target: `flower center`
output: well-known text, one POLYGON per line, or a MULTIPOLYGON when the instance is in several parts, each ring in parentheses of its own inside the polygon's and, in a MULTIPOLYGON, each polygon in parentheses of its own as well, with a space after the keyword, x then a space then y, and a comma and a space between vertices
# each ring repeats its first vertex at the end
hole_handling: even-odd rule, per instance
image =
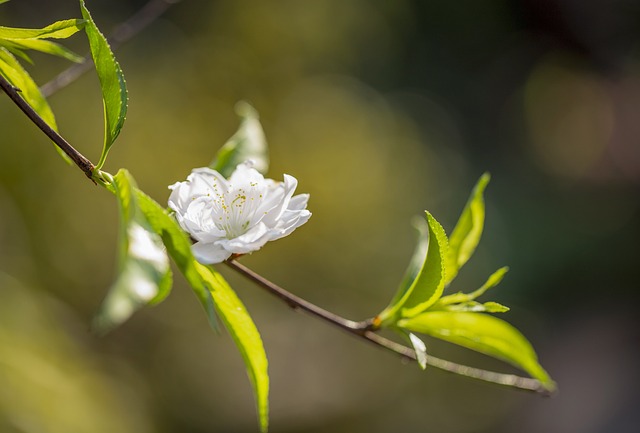
POLYGON ((225 232, 227 239, 233 239, 247 232, 251 227, 251 223, 256 212, 263 197, 257 182, 251 182, 247 185, 243 185, 235 190, 231 184, 226 191, 220 191, 219 185, 215 182, 213 185, 214 194, 213 199, 213 219, 217 228, 225 232))

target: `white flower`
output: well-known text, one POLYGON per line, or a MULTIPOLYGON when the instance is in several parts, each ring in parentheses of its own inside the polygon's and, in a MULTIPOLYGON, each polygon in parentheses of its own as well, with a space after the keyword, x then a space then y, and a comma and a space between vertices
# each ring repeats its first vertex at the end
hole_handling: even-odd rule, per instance
POLYGON ((253 163, 249 161, 238 165, 228 180, 211 168, 195 168, 185 182, 179 182, 169 187, 172 191, 168 203, 181 227, 196 241, 192 248, 193 253, 197 260, 204 264, 220 263, 234 254, 244 254, 259 250, 266 242, 287 236, 310 218, 311 214, 306 208, 309 194, 293 195, 298 182, 295 178, 285 174, 283 182, 266 179, 252 167, 253 163))

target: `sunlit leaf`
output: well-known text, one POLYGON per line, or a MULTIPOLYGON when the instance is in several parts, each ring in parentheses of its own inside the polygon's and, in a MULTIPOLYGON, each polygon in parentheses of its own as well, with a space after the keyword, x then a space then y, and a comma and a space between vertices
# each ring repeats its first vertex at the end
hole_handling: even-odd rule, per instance
POLYGON ((50 41, 39 39, 18 39, 14 40, 10 39, 0 39, 0 45, 5 47, 14 54, 19 56, 30 62, 31 62, 30 58, 24 53, 24 50, 32 50, 39 51, 44 53, 61 57, 71 61, 81 63, 85 58, 74 53, 70 50, 59 44, 50 41))
POLYGON ((457 293, 440 298, 434 307, 435 309, 452 304, 461 303, 472 301, 482 295, 488 290, 498 285, 510 268, 506 267, 502 267, 493 273, 480 288, 470 293, 457 293))
POLYGON ((383 325, 393 322, 399 317, 412 317, 424 311, 436 302, 442 294, 444 287, 445 272, 444 267, 444 259, 447 249, 447 237, 442 227, 429 212, 426 212, 427 231, 421 237, 415 254, 411 261, 405 277, 397 293, 390 304, 378 317, 383 325))
POLYGON ((191 252, 191 242, 187 235, 165 209, 141 191, 137 189, 136 194, 140 208, 153 230, 159 234, 170 256, 186 279, 205 310, 211 327, 218 332, 218 325, 211 295, 207 285, 200 274, 196 265, 197 263, 191 252))
POLYGON ((539 364, 536 353, 527 339, 516 329, 505 321, 486 314, 467 312, 453 312, 435 311, 421 314, 412 318, 400 320, 397 325, 404 329, 425 334, 469 348, 506 361, 528 372, 533 378, 538 379, 548 390, 553 390, 556 386, 547 373, 539 364))
POLYGON ((235 342, 245 362, 250 379, 253 385, 261 431, 265 433, 268 429, 269 416, 268 411, 269 379, 267 358, 260 335, 251 317, 240 300, 220 274, 208 267, 195 263, 196 269, 206 283, 214 300, 214 304, 219 315, 235 342))
POLYGON ((248 160, 252 160, 254 164, 254 168, 263 174, 267 174, 269 163, 268 148, 265 136, 257 112, 252 106, 245 102, 239 102, 236 106, 236 112, 242 118, 241 123, 237 131, 225 144, 218 152, 210 167, 228 178, 238 165, 248 160))
POLYGON ((83 17, 86 21, 85 29, 89 42, 91 53, 101 86, 103 100, 105 124, 105 131, 104 144, 101 156, 96 166, 99 170, 104 164, 108 153, 113 143, 118 136, 124 123, 127 109, 128 97, 124 76, 120 67, 116 60, 106 39, 95 24, 89 12, 85 6, 84 0, 80 0, 81 9, 83 17))
POLYGON ((429 311, 439 310, 464 312, 477 312, 500 313, 509 311, 509 308, 496 302, 488 301, 490 302, 481 303, 474 301, 468 301, 459 303, 442 306, 435 304, 429 311))
POLYGON ((119 274, 94 321, 94 328, 101 333, 108 331, 124 322, 137 310, 145 305, 164 299, 169 292, 172 281, 168 257, 160 236, 152 230, 138 206, 134 191, 135 185, 133 178, 125 170, 121 170, 114 177, 113 187, 119 204, 121 232, 120 237, 119 274))
POLYGON ((476 184, 449 239, 449 249, 446 258, 445 266, 446 270, 446 284, 449 284, 456 276, 459 270, 470 258, 478 244, 482 234, 485 216, 485 207, 483 195, 484 190, 490 179, 490 174, 484 173, 476 184))
POLYGON ((40 29, 29 29, 5 27, 0 26, 0 38, 7 39, 42 39, 57 38, 55 39, 67 38, 73 35, 84 27, 85 21, 78 19, 71 19, 67 20, 59 21, 40 29))
POLYGON ((191 242, 185 233, 171 216, 157 203, 138 189, 136 196, 143 211, 152 228, 160 234, 170 255, 191 286, 207 313, 211 326, 217 329, 215 308, 238 346, 247 366, 248 372, 254 388, 261 427, 265 432, 268 425, 268 391, 269 385, 266 356, 259 334, 251 318, 238 298, 220 274, 196 261, 191 252, 191 242))
MULTIPOLYGON (((15 87, 19 90, 22 97, 51 128, 57 131, 57 124, 53 113, 47 101, 42 94, 38 86, 31 77, 12 54, 3 47, 0 47, 0 73, 15 87)), ((55 147, 59 154, 69 163, 71 163, 70 158, 56 146, 55 147)))

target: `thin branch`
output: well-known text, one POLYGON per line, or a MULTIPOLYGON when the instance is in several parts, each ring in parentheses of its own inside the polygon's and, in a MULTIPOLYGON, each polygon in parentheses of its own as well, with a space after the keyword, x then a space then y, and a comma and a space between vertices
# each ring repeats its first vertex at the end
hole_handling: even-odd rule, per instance
POLYGON ((57 132, 50 127, 42 118, 19 94, 19 90, 12 85, 0 74, 0 87, 9 97, 25 114, 31 121, 55 143, 85 174, 88 178, 93 180, 93 174, 95 167, 90 160, 85 157, 69 143, 57 132))
MULTIPOLYGON (((168 9, 172 5, 179 2, 181 0, 151 0, 141 9, 127 20, 119 25, 108 38, 112 51, 132 38, 152 23, 168 9)), ((85 73, 89 71, 93 68, 93 62, 90 54, 88 54, 82 63, 76 63, 63 71, 56 77, 41 87, 41 91, 45 97, 48 97, 75 81, 85 73)))
MULTIPOLYGON (((356 322, 327 311, 289 292, 268 280, 237 261, 234 257, 223 263, 233 269, 283 301, 295 310, 303 310, 351 334, 361 338, 373 344, 393 352, 408 360, 416 361, 415 350, 386 338, 374 332, 371 320, 356 322)), ((545 389, 538 380, 515 375, 499 373, 471 367, 427 355, 427 364, 440 369, 463 376, 501 385, 539 393, 545 395, 549 395, 549 391, 545 389)))

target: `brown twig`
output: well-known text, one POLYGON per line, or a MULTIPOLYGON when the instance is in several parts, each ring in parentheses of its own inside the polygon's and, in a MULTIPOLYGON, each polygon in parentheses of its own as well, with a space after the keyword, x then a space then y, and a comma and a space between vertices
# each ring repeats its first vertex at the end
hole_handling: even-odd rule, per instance
MULTIPOLYGON (((119 25, 108 38, 112 51, 132 38, 154 21, 160 16, 172 5, 179 2, 181 0, 151 0, 146 5, 124 22, 119 25)), ((72 83, 85 73, 89 71, 93 68, 93 64, 90 53, 85 56, 84 62, 75 64, 60 73, 53 79, 42 86, 41 91, 44 96, 48 97, 72 83)))
POLYGON ((19 94, 19 90, 9 83, 7 79, 0 75, 0 86, 7 95, 43 133, 47 135, 85 174, 88 178, 93 180, 93 174, 95 167, 91 162, 78 151, 57 132, 50 127, 42 118, 19 94))
MULTIPOLYGON (((273 283, 237 261, 233 256, 224 263, 228 266, 280 299, 295 310, 303 310, 346 332, 361 338, 373 344, 393 352, 408 360, 416 361, 415 350, 386 338, 376 333, 372 326, 372 320, 358 322, 347 319, 325 310, 287 291, 283 288, 273 283)), ((427 364, 452 373, 496 384, 539 393, 545 395, 550 393, 538 380, 515 375, 499 373, 471 367, 427 355, 427 364)))

